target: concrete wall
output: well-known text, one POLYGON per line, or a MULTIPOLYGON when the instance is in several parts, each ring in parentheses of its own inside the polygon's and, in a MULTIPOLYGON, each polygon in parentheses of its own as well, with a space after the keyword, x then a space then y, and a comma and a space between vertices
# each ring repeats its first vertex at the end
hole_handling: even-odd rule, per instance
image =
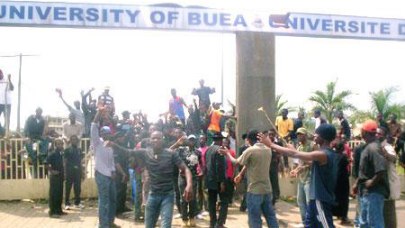
MULTIPOLYGON (((21 179, 17 180, 0 180, 0 200, 9 200, 32 199, 47 199, 49 195, 49 179, 21 179)), ((84 198, 93 198, 98 196, 96 184, 94 179, 87 179, 82 182, 82 189, 81 196, 84 198)), ((71 197, 73 197, 73 188, 71 192, 71 197)))
MULTIPOLYGON (((45 179, 38 179, 26 180, 23 179, 19 180, 0 180, 0 200, 9 200, 32 199, 48 199, 49 184, 49 180, 45 179)), ((280 178, 279 180, 281 192, 282 197, 296 196, 297 188, 297 180, 292 178, 280 178)), ((90 178, 82 182, 82 192, 81 194, 82 198, 94 198, 98 196, 96 184, 94 178, 90 178)), ((401 191, 405 193, 405 176, 400 176, 401 180, 401 191)), ((71 197, 73 197, 73 191, 72 189, 71 197)))

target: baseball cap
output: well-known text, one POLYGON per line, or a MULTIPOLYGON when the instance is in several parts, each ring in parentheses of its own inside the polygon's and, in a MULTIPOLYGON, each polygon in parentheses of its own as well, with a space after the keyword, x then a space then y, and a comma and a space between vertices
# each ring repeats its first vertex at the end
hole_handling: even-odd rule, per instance
POLYGON ((373 133, 377 131, 378 126, 376 122, 372 120, 367 120, 363 123, 362 130, 363 130, 367 132, 373 133))
POLYGON ((302 127, 300 128, 298 128, 296 132, 298 134, 308 135, 306 134, 308 133, 306 129, 307 128, 302 127))
POLYGON ((194 134, 190 134, 187 138, 188 139, 196 139, 196 136, 194 134))
POLYGON ((107 134, 111 134, 111 130, 110 127, 106 126, 104 126, 100 129, 100 133, 107 134))

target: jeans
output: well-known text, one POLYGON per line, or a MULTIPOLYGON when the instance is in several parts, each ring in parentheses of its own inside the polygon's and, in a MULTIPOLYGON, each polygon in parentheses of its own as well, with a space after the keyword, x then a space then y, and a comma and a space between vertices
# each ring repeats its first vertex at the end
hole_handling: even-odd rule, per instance
POLYGON ((142 182, 141 173, 139 173, 136 171, 132 169, 130 169, 131 179, 132 191, 132 195, 134 207, 135 219, 139 219, 142 217, 144 217, 142 213, 142 182))
POLYGON ((96 171, 95 174, 95 179, 97 184, 99 199, 98 198, 99 222, 99 228, 108 228, 114 223, 114 219, 116 210, 116 194, 115 181, 110 177, 104 175, 96 171))
POLYGON ((171 228, 173 214, 174 198, 174 194, 172 191, 171 193, 163 194, 149 193, 148 200, 146 205, 145 218, 145 228, 154 228, 156 225, 160 213, 161 219, 161 228, 171 228))
POLYGON ((194 193, 193 194, 191 201, 187 202, 185 201, 183 196, 185 188, 187 184, 186 179, 184 176, 179 176, 179 184, 178 182, 181 199, 180 197, 182 216, 182 220, 185 221, 192 219, 197 215, 197 203, 196 198, 195 189, 197 189, 197 180, 194 176, 192 181, 193 181, 192 185, 194 193))
POLYGON ((385 227, 384 222, 383 212, 384 206, 384 197, 382 194, 374 193, 364 193, 360 200, 361 204, 360 227, 369 228, 367 227, 374 228, 383 228, 385 227))
POLYGON ((175 195, 175 201, 177 209, 180 214, 182 213, 181 208, 180 198, 181 198, 180 194, 179 185, 178 186, 179 180, 179 171, 177 166, 175 167, 174 168, 174 175, 172 181, 173 179, 173 183, 175 195))
POLYGON ((304 182, 298 181, 297 190, 297 203, 299 207, 302 221, 303 223, 305 220, 305 218, 308 205, 310 200, 309 199, 309 195, 310 183, 308 182, 304 182))
POLYGON ((246 196, 248 212, 248 222, 250 228, 262 228, 262 223, 261 214, 265 217, 268 227, 275 228, 279 228, 275 212, 272 206, 271 194, 255 194, 247 192, 246 196))
POLYGON ((356 203, 357 201, 356 208, 356 212, 354 222, 354 226, 357 227, 355 228, 360 227, 360 221, 361 207, 361 203, 360 196, 357 192, 356 199, 356 203))

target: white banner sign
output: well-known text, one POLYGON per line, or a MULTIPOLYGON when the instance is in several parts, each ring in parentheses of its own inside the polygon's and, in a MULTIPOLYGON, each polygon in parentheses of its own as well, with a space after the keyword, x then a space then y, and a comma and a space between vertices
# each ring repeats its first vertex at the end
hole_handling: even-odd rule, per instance
POLYGON ((239 12, 235 11, 200 8, 186 8, 175 5, 153 6, 98 4, 54 3, 32 2, 22 2, 0 1, 0 26, 74 27, 113 28, 148 29, 160 29, 229 32, 243 31, 262 32, 271 32, 280 35, 334 37, 351 38, 374 39, 405 40, 405 20, 335 15, 310 14, 302 13, 291 13, 287 21, 288 28, 280 27, 279 16, 264 12, 239 12))

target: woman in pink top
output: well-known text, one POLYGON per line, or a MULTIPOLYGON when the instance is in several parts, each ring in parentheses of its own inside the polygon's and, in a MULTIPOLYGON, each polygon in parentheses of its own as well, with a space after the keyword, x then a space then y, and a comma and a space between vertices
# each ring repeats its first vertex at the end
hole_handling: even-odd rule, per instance
MULTIPOLYGON (((228 197, 228 201, 231 205, 233 198, 234 190, 235 188, 233 180, 234 178, 234 174, 235 168, 231 161, 230 161, 228 157, 226 159, 226 191, 229 198, 228 197)), ((230 152, 231 156, 234 158, 236 158, 236 152, 232 149, 230 147, 230 142, 229 138, 224 138, 223 141, 223 146, 227 148, 230 152)))

